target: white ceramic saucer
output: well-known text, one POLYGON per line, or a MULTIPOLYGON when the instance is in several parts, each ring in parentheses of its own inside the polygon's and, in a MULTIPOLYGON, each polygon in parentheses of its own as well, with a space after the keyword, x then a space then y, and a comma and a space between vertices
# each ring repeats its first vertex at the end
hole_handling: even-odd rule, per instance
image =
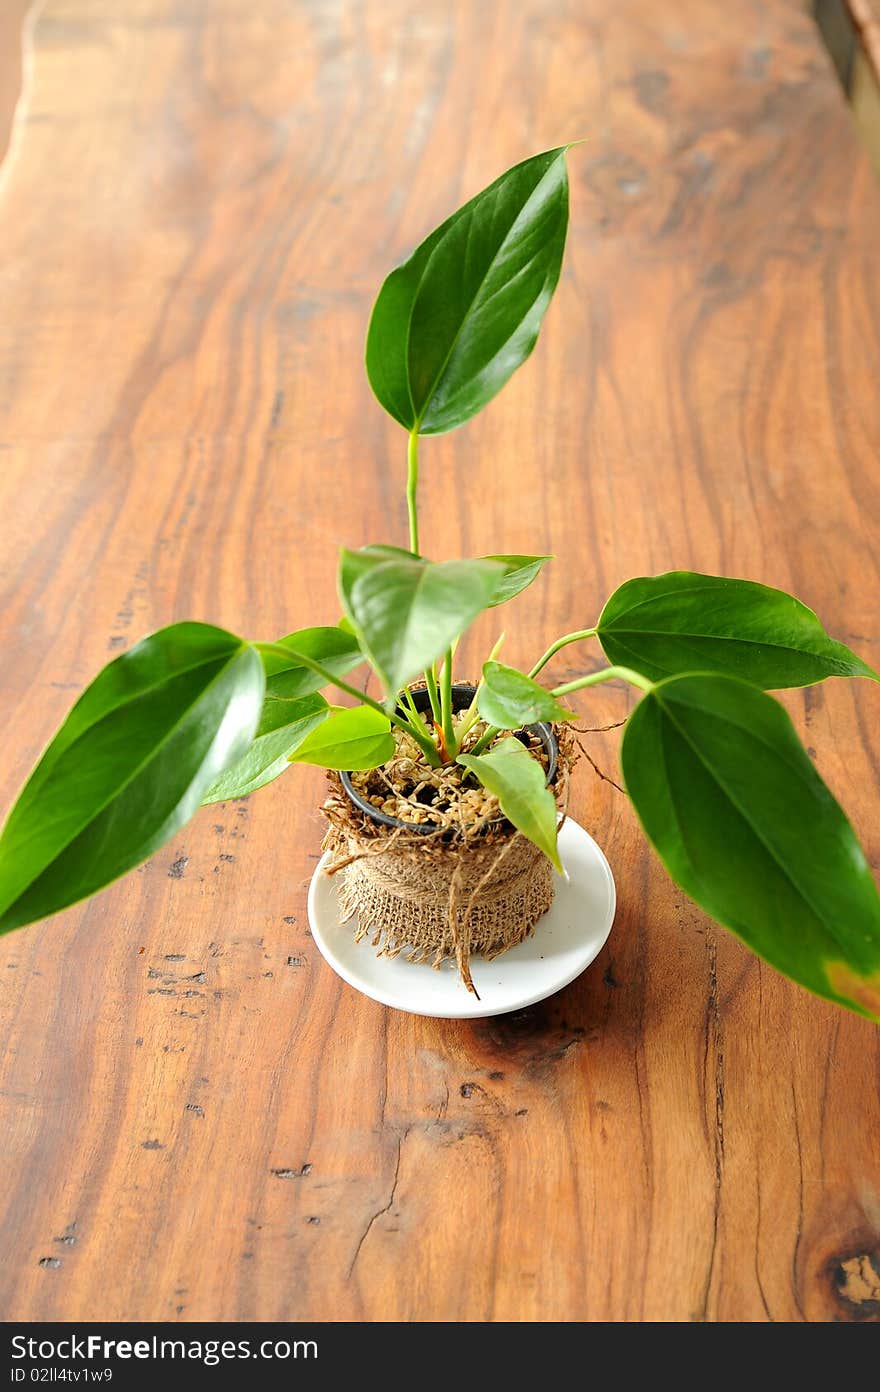
POLYGON ((440 1018, 482 1018, 514 1011, 546 998, 571 982, 594 960, 606 941, 613 923, 616 901, 614 878, 603 852, 585 830, 569 818, 559 834, 559 848, 567 878, 557 878, 556 900, 527 940, 489 963, 480 957, 471 958, 471 970, 479 1001, 465 989, 451 961, 436 970, 429 965, 409 963, 402 955, 391 959, 377 956, 368 939, 354 942, 354 921, 340 924, 334 879, 322 873, 329 857, 323 855, 312 878, 307 902, 311 933, 324 958, 343 980, 376 1001, 408 1013, 440 1018))

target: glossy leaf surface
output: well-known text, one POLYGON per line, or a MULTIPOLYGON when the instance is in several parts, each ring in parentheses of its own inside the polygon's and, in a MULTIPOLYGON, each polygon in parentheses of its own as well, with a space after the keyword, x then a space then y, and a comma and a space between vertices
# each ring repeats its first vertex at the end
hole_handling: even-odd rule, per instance
POLYGON ((385 409, 407 429, 435 435, 460 426, 488 403, 531 352, 560 274, 568 219, 568 185, 564 147, 535 156, 511 168, 439 226, 384 283, 375 304, 367 336, 366 365, 372 389, 385 409))
POLYGON ((263 651, 262 656, 267 676, 266 698, 284 698, 295 700, 317 691, 327 684, 322 677, 297 661, 297 654, 301 653, 319 663, 335 676, 343 677, 365 660, 355 635, 339 626, 323 626, 300 630, 279 640, 277 645, 289 649, 290 657, 287 663, 277 650, 263 651))
POLYGON ((329 717, 330 709, 325 699, 318 692, 292 699, 273 694, 271 688, 273 679, 269 678, 259 724, 254 739, 245 754, 216 780, 203 798, 205 805, 248 795, 269 783, 289 768, 290 758, 313 730, 329 717))
POLYGON ((521 726, 538 721, 555 722, 572 718, 572 712, 563 707, 551 693, 524 673, 496 661, 488 661, 483 668, 483 682, 478 691, 478 710, 481 717, 490 725, 503 729, 517 729, 521 726))
POLYGON ((880 1018, 880 898, 862 851, 847 818, 815 770, 782 706, 758 689, 728 676, 710 675, 671 677, 642 699, 628 722, 622 748, 622 765, 628 791, 644 828, 673 879, 702 907, 772 965, 813 992, 871 1016, 880 1018))
POLYGON ((558 872, 562 871, 557 844, 557 828, 558 812, 552 792, 546 785, 545 770, 517 739, 511 736, 496 743, 491 749, 480 755, 459 754, 457 762, 474 773, 485 789, 497 797, 501 810, 511 823, 546 854, 558 872))
POLYGON ((381 766, 394 755, 395 747, 389 719, 370 707, 361 706, 334 710, 298 747, 290 757, 292 762, 313 764, 328 769, 351 771, 369 769, 381 766))
POLYGON ((255 650, 230 633, 202 623, 180 623, 155 633, 107 666, 83 694, 41 759, 13 809, 0 839, 0 929, 4 931, 53 913, 101 889, 153 853, 191 818, 214 780, 244 753, 258 725, 264 689, 264 668, 255 650))
POLYGON ((505 570, 499 581, 489 607, 494 607, 514 598, 523 591, 532 583, 548 560, 552 559, 550 555, 536 556, 496 555, 483 558, 504 565, 505 570))
POLYGON ((387 560, 343 551, 340 578, 341 597, 361 643, 390 697, 437 659, 489 603, 503 569, 499 563, 481 560, 432 563, 405 556, 387 560))
POLYGON ((733 675, 769 690, 806 685, 834 676, 877 676, 868 666, 845 645, 827 636, 815 613, 789 594, 749 581, 678 571, 662 575, 633 579, 621 586, 606 603, 598 624, 598 636, 610 662, 628 666, 654 680, 681 673, 711 671, 733 675))

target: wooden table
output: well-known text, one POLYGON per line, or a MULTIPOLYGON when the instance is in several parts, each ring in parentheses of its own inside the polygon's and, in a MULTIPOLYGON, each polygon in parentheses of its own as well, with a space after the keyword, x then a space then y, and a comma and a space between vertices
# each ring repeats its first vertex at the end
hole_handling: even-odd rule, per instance
POLYGON ((846 7, 857 39, 863 48, 866 61, 870 63, 876 78, 880 78, 880 0, 846 0, 846 7))
MULTIPOLYGON (((402 436, 372 401, 360 361, 368 308, 385 271, 457 203, 525 154, 583 135, 589 142, 571 154, 573 219, 564 279, 536 355, 483 417, 423 449, 423 532, 431 555, 553 550, 557 563, 507 617, 509 661, 533 659, 550 635, 592 622, 609 589, 628 576, 679 566, 752 577, 796 591, 869 660, 880 658, 879 194, 815 27, 799 0, 733 5, 591 0, 211 0, 47 0, 34 25, 23 94, 0 193, 0 552, 4 806, 75 695, 99 665, 147 631, 188 615, 264 638, 333 618, 336 548, 405 537, 402 436)), ((689 905, 650 856, 625 798, 585 767, 572 809, 610 852, 621 900, 611 943, 588 973, 551 1001, 510 1017, 464 1025, 394 1014, 349 990, 324 964, 308 935, 304 892, 319 846, 320 772, 294 772, 250 802, 209 810, 146 867, 93 902, 2 941, 3 1313, 10 1319, 878 1320, 880 1316, 879 1032, 792 987, 689 905)), ((878 690, 835 681, 788 700, 823 773, 850 811, 875 866, 880 862, 878 690)), ((626 712, 627 693, 606 688, 581 703, 587 724, 606 725, 626 712)), ((589 743, 598 766, 613 772, 616 734, 589 743)))

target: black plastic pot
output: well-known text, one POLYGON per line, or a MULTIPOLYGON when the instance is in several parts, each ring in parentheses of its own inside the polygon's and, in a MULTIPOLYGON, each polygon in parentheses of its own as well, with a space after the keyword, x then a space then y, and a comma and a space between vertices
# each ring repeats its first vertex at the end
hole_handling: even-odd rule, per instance
MULTIPOLYGON (((429 823, 408 823, 387 814, 370 803, 357 792, 352 783, 348 772, 341 772, 340 776, 342 784, 349 798, 356 807, 375 822, 393 828, 405 827, 412 831, 426 834, 436 831, 436 826, 429 823)), ((557 741, 550 724, 541 722, 526 727, 514 735, 525 744, 527 734, 537 734, 548 758, 547 784, 552 785, 556 776, 558 753, 557 741)), ((452 705, 455 712, 465 709, 471 704, 476 688, 472 684, 459 683, 452 686, 452 705)), ((413 702, 421 714, 431 709, 427 691, 423 687, 412 690, 413 702)))

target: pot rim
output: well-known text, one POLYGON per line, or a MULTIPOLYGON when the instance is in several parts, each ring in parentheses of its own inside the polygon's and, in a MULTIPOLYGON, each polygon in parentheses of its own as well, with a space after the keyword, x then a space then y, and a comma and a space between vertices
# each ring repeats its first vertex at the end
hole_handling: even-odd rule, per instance
MULTIPOLYGON (((401 828, 421 834, 430 834, 438 830, 438 824, 410 823, 394 817, 375 807, 359 794, 352 783, 350 771, 340 771, 340 780, 347 796, 353 804, 373 821, 381 825, 396 829, 401 828)), ((522 733, 536 733, 540 739, 548 758, 547 786, 552 785, 556 777, 558 761, 558 742, 551 725, 546 722, 536 722, 521 728, 522 733)), ((470 704, 476 689, 475 685, 468 683, 455 683, 452 688, 453 710, 459 710, 470 704)), ((409 689, 417 707, 428 708, 427 692, 423 686, 409 689)), ((521 731, 512 731, 514 737, 521 731)))

